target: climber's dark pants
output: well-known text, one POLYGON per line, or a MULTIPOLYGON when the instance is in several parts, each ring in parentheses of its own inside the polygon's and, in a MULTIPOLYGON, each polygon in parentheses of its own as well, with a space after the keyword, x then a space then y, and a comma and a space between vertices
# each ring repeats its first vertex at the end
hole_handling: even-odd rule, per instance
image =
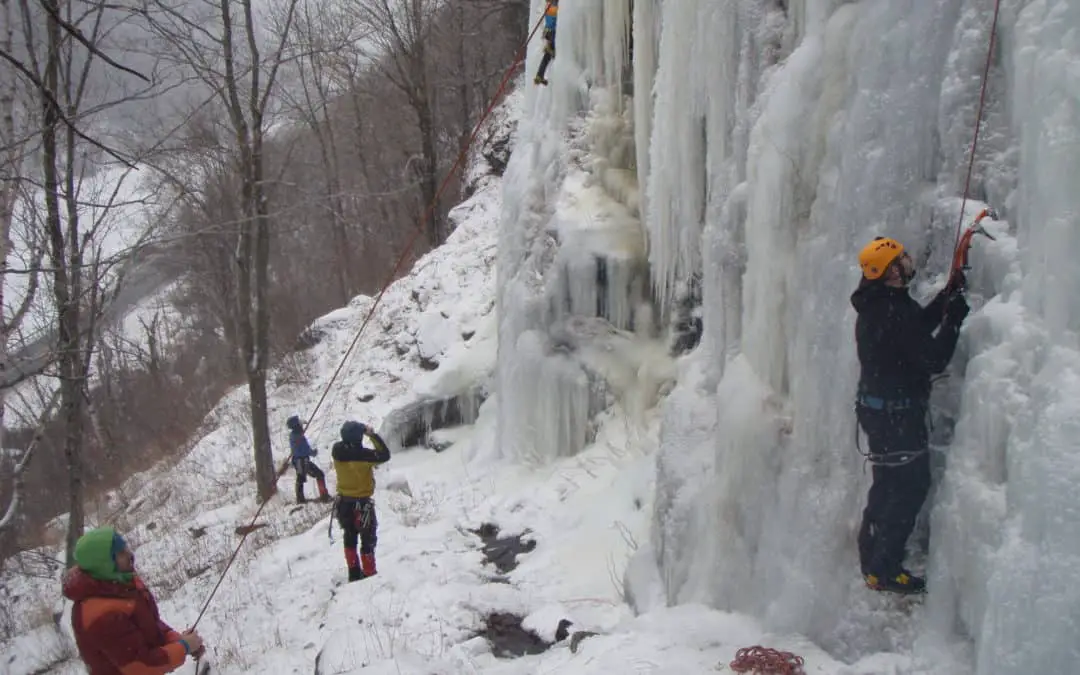
POLYGON ((545 29, 543 34, 544 48, 544 53, 538 70, 537 77, 543 79, 550 62, 555 58, 555 39, 556 31, 545 29))
POLYGON ((377 541, 377 521, 374 503, 370 498, 353 498, 341 497, 338 502, 337 509, 337 519, 344 533, 343 538, 346 551, 355 551, 359 542, 361 554, 374 554, 377 541))
POLYGON ((308 457, 304 457, 293 460, 293 466, 296 472, 295 485, 296 493, 298 500, 303 498, 305 482, 308 474, 318 481, 324 480, 325 476, 324 472, 308 457))
POLYGON ((901 572, 905 553, 905 547, 930 488, 931 478, 925 403, 917 403, 911 407, 891 410, 870 408, 860 404, 856 408, 858 422, 866 434, 872 461, 883 458, 887 463, 911 460, 897 466, 873 465, 873 478, 858 537, 860 561, 863 574, 874 574, 881 577, 891 577, 901 572))

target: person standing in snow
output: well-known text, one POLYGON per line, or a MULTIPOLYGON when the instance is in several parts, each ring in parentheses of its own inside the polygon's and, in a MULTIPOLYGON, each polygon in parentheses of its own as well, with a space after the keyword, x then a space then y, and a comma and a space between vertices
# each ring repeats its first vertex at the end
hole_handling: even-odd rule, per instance
POLYGON ((908 293, 915 269, 911 257, 897 241, 879 236, 862 249, 858 258, 863 276, 850 301, 857 312, 856 341, 861 370, 856 401, 856 417, 868 440, 873 479, 858 536, 861 571, 868 588, 914 594, 925 590, 925 580, 903 568, 906 544, 929 490, 931 479, 927 424, 932 376, 945 370, 955 351, 961 324, 970 310, 962 292, 963 280, 957 276, 927 307, 921 307, 908 293))
POLYGON ((63 585, 63 595, 74 602, 71 620, 78 651, 90 675, 159 675, 173 671, 182 666, 189 655, 202 656, 204 643, 196 631, 179 633, 161 621, 155 599, 135 572, 135 558, 122 537, 112 528, 105 527, 88 531, 77 542, 74 553, 75 565, 67 572, 63 585))
POLYGON ((325 473, 312 461, 312 457, 317 456, 317 450, 313 449, 306 438, 301 420, 295 415, 288 418, 287 425, 290 431, 289 440, 291 455, 291 462, 296 473, 295 493, 297 503, 302 504, 306 502, 304 487, 308 475, 313 476, 317 483, 320 501, 327 502, 331 501, 325 482, 325 473))
POLYGON ((549 84, 545 77, 546 70, 555 56, 555 45, 556 29, 558 9, 558 0, 551 0, 547 6, 544 19, 545 23, 542 38, 544 46, 544 53, 537 73, 534 79, 534 84, 541 85, 549 84))
POLYGON ((372 497, 375 488, 374 467, 390 460, 389 449, 382 438, 362 423, 355 421, 346 421, 340 429, 341 440, 333 445, 332 452, 334 469, 337 475, 338 503, 336 509, 337 519, 344 532, 344 553, 348 569, 349 582, 376 575, 375 551, 377 539, 377 522, 374 503, 372 497), (375 448, 366 448, 363 443, 365 436, 371 440, 375 448), (360 546, 359 556, 357 552, 358 539, 360 546))

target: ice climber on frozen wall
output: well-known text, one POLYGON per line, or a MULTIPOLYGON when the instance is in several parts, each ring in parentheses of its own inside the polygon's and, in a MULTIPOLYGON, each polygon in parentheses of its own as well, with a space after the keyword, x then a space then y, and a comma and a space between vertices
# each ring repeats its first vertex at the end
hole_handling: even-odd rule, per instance
POLYGON ((545 11, 545 22, 542 37, 544 51, 538 71, 534 79, 534 84, 547 86, 546 71, 555 56, 555 45, 558 8, 558 0, 551 0, 545 11))
POLYGON ((861 570, 867 585, 872 589, 905 593, 923 593, 926 582, 903 567, 906 544, 929 490, 931 479, 927 425, 932 376, 945 370, 956 348, 961 324, 970 309, 963 295, 962 273, 954 278, 930 304, 923 308, 910 296, 908 286, 915 272, 913 260, 897 240, 878 237, 861 250, 859 261, 863 276, 850 301, 857 312, 856 331, 857 351, 861 369, 856 400, 857 422, 867 436, 873 477, 858 537, 861 570))
POLYGON ((312 461, 312 457, 317 456, 317 450, 312 448, 305 436, 302 423, 298 416, 288 417, 286 424, 290 431, 289 441, 291 454, 291 462, 296 473, 295 492, 297 504, 302 504, 306 502, 304 487, 308 475, 314 476, 318 488, 320 501, 327 502, 331 501, 325 481, 325 473, 312 461))
POLYGON ((114 529, 106 527, 88 531, 77 542, 74 553, 75 565, 65 574, 63 594, 74 603, 71 614, 72 627, 79 653, 90 675, 163 675, 181 667, 189 655, 200 655, 204 649, 201 637, 195 632, 179 633, 162 621, 154 598, 135 572, 135 558, 124 539, 114 529))
POLYGON ((375 507, 372 497, 375 488, 374 467, 390 460, 390 452, 383 439, 364 424, 356 421, 346 421, 340 429, 341 440, 333 445, 332 452, 334 467, 337 477, 338 502, 336 508, 337 519, 344 532, 344 553, 347 564, 349 581, 356 581, 376 574, 375 551, 377 539, 377 523, 375 507), (371 440, 375 448, 366 448, 363 443, 365 436, 371 440), (358 539, 360 546, 359 556, 357 552, 358 539))

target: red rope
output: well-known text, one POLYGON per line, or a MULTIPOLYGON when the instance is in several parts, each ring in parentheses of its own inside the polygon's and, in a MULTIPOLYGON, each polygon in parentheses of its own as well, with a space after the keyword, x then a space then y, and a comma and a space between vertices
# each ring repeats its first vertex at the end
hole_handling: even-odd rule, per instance
POLYGON ((981 88, 974 133, 971 145, 959 219, 957 224, 953 255, 955 259, 957 247, 959 247, 965 209, 969 194, 971 180, 979 133, 983 116, 984 106, 988 83, 988 77, 992 59, 1000 7, 1000 0, 995 0, 995 5, 986 59, 982 77, 981 88))
POLYGON ((734 660, 729 664, 732 671, 740 673, 755 673, 761 675, 805 675, 803 658, 792 653, 756 645, 755 646, 739 649, 734 660))
MULTIPOLYGON (((525 40, 515 56, 515 60, 507 70, 489 104, 474 127, 469 138, 462 148, 454 164, 442 182, 432 202, 419 220, 415 230, 364 318, 354 338, 331 377, 309 417, 304 427, 309 425, 324 402, 332 386, 348 360, 388 288, 393 282, 420 235, 424 233, 424 227, 437 208, 439 202, 451 179, 463 164, 483 125, 500 101, 504 92, 514 73, 523 62, 528 45, 537 33, 544 20, 543 13, 525 40)), ((261 503, 221 573, 217 582, 205 601, 195 621, 189 630, 194 630, 205 613, 251 531, 253 526, 269 500, 261 503)), ((276 472, 275 483, 288 468, 287 460, 276 472)))

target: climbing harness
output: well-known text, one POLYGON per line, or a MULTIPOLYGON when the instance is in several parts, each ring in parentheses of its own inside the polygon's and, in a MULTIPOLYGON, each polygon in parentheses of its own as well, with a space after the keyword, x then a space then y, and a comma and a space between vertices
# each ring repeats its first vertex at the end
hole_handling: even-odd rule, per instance
POLYGON ((737 651, 735 659, 728 665, 734 672, 743 673, 755 673, 761 675, 805 675, 803 658, 792 653, 757 645, 749 647, 742 648, 737 651))
MULTIPOLYGON (((519 49, 514 60, 506 72, 486 108, 475 125, 469 137, 462 147, 455 162, 443 180, 433 199, 420 219, 414 231, 370 307, 354 337, 319 398, 304 427, 309 427, 359 341, 384 295, 397 276, 420 236, 424 233, 424 227, 433 215, 452 178, 464 164, 469 150, 475 142, 483 125, 499 103, 514 73, 524 62, 527 48, 544 22, 544 13, 540 18, 519 49)), ((221 572, 218 579, 203 604, 195 620, 189 629, 193 631, 201 621, 257 520, 271 499, 267 499, 261 503, 221 572)), ((275 485, 290 465, 287 458, 277 470, 274 479, 275 485)), ((331 508, 331 514, 336 506, 336 501, 331 508)), ((331 531, 333 522, 331 517, 331 531)))
MULTIPOLYGON (((875 453, 871 450, 863 451, 860 438, 860 427, 856 412, 854 424, 855 444, 856 449, 864 459, 863 468, 864 474, 866 463, 876 466, 895 467, 903 466, 916 460, 929 452, 929 447, 925 447, 917 452, 897 452, 875 453)), ((927 410, 925 417, 928 425, 932 431, 933 426, 927 410)), ((856 402, 856 410, 862 403, 862 398, 856 402)))

